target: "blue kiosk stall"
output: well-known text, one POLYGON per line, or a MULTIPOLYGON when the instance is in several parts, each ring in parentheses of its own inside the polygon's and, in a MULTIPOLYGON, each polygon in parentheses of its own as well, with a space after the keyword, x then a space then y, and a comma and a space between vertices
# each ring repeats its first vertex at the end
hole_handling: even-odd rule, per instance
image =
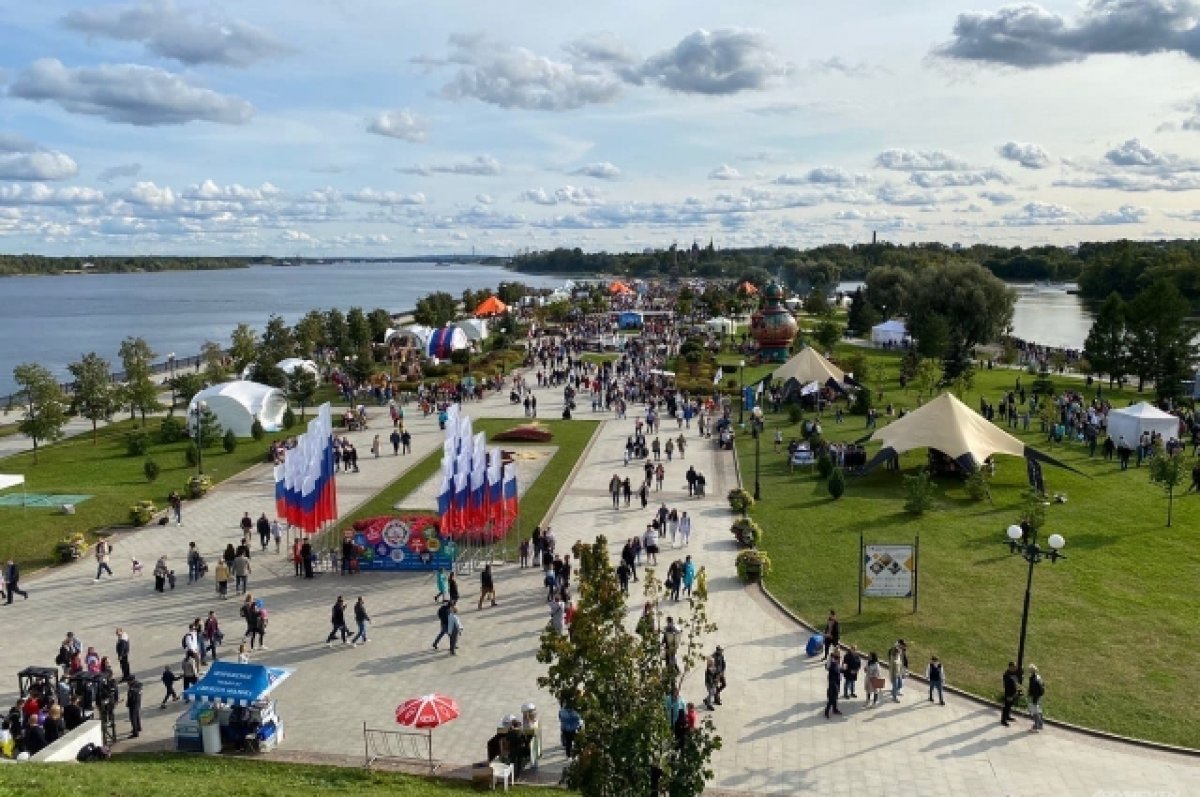
POLYGON ((215 661, 203 678, 182 694, 192 701, 190 707, 177 720, 175 726, 175 741, 177 751, 219 754, 227 745, 242 751, 265 752, 277 746, 283 740, 284 726, 277 712, 276 701, 269 696, 276 687, 292 674, 292 669, 223 661, 215 661))

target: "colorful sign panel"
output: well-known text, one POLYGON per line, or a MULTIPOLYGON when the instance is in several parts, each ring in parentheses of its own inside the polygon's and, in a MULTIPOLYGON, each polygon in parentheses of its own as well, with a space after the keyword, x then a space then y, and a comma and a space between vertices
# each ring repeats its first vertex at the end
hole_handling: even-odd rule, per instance
POLYGON ((451 570, 458 552, 458 544, 452 538, 440 536, 436 518, 424 515, 414 516, 385 516, 361 520, 354 524, 351 540, 358 549, 359 569, 365 571, 430 571, 440 569, 451 570))
POLYGON ((863 585, 862 594, 867 597, 913 597, 916 564, 914 545, 866 545, 862 571, 863 585))

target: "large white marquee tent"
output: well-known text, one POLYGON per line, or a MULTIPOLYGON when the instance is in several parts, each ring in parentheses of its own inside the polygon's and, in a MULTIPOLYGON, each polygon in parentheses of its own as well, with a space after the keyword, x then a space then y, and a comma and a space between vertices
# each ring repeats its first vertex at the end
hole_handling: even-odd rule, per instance
POLYGON ((1131 447, 1136 445, 1143 432, 1155 432, 1161 435, 1164 441, 1179 438, 1179 419, 1175 416, 1160 410, 1145 401, 1126 408, 1111 410, 1107 417, 1107 434, 1117 443, 1123 437, 1131 447))
POLYGON ((239 380, 210 386, 195 395, 189 405, 188 411, 189 427, 194 427, 194 411, 200 401, 206 402, 209 410, 215 414, 224 430, 233 430, 238 437, 249 437, 253 423, 256 418, 266 431, 272 432, 281 429, 283 416, 287 408, 287 400, 283 390, 254 382, 239 380))

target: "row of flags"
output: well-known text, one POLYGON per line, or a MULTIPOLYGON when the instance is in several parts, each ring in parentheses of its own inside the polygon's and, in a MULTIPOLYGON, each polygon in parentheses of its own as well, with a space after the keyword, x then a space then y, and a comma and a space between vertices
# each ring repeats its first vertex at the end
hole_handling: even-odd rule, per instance
POLYGON ((488 448, 485 432, 473 433, 471 417, 459 414, 458 405, 452 405, 447 412, 441 469, 442 480, 438 495, 439 530, 445 535, 488 536, 496 540, 504 536, 516 520, 518 509, 518 489, 515 463, 503 465, 501 450, 496 447, 488 448))
POLYGON ((298 438, 296 446, 287 452, 285 462, 274 469, 276 508, 277 516, 307 533, 314 533, 326 522, 334 521, 338 518, 335 476, 335 455, 331 406, 326 402, 318 410, 316 417, 309 422, 306 432, 298 438))

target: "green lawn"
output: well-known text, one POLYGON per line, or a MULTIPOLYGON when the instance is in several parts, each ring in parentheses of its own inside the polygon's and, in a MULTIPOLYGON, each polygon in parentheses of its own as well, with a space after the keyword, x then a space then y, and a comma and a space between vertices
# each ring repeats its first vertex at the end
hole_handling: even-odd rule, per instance
MULTIPOLYGON (((77 765, 32 764, 0 767, 0 794, 63 797, 85 794, 107 797, 185 797, 216 792, 225 797, 289 797, 316 794, 339 794, 366 797, 448 797, 479 793, 470 783, 340 767, 278 763, 254 759, 171 754, 126 754, 104 763, 77 765)), ((547 793, 545 788, 515 787, 507 793, 521 797, 547 793)))
MULTIPOLYGON (((88 494, 93 497, 77 505, 75 516, 62 515, 57 508, 9 506, 0 507, 0 561, 12 557, 28 569, 52 563, 54 545, 65 536, 129 523, 129 506, 141 500, 151 500, 160 508, 167 507, 166 497, 173 488, 186 495, 186 482, 196 469, 185 464, 184 453, 188 441, 153 445, 150 455, 162 469, 156 482, 148 483, 143 473, 144 458, 127 456, 124 435, 138 426, 136 422, 125 420, 99 430, 95 446, 90 434, 73 437, 39 451, 38 464, 34 465, 31 452, 0 459, 0 471, 25 474, 28 493, 88 494)), ((241 440, 233 453, 227 455, 219 444, 205 449, 203 460, 205 472, 217 483, 263 460, 270 442, 275 436, 269 435, 261 441, 241 440)), ((160 419, 150 418, 147 427, 153 436, 157 433, 160 419)))
MULTIPOLYGON (((919 517, 904 512, 901 476, 883 469, 850 481, 844 498, 834 502, 814 472, 788 473, 785 454, 773 454, 771 440, 779 427, 787 440, 800 435, 783 414, 768 413, 761 457, 762 501, 750 511, 765 529, 763 545, 775 565, 767 584, 775 595, 809 621, 820 625, 831 607, 842 617, 843 639, 882 655, 898 636, 909 642, 911 669, 922 673, 931 654, 942 657, 952 684, 989 697, 998 695, 1003 666, 1016 655, 1027 565, 1004 545, 1006 527, 1016 520, 1020 493, 1027 481, 1023 461, 1000 455, 990 503, 971 501, 958 480, 941 480, 937 509, 919 517), (859 534, 869 543, 920 541, 919 612, 913 616, 909 600, 867 599, 856 617, 859 534)), ((1200 520, 1200 497, 1176 495, 1174 526, 1166 529, 1163 490, 1148 482, 1148 468, 1119 472, 1115 460, 1089 459, 1083 443, 1048 448, 1034 418, 1029 434, 1007 430, 1085 473, 1090 479, 1047 465, 1043 470, 1048 492, 1067 494, 1067 503, 1050 505, 1043 533, 1065 535, 1067 561, 1037 565, 1025 661, 1038 664, 1048 682, 1047 711, 1054 717, 1115 732, 1200 748, 1200 715, 1185 696, 1200 662, 1200 633, 1193 592, 1200 575, 1200 550, 1194 537, 1200 520)), ((1018 371, 982 371, 964 402, 977 409, 981 392, 995 403, 1013 385, 1018 371)), ((840 427, 827 412, 822 425, 827 438, 848 441, 867 435, 863 417, 848 415, 840 427)), ((890 379, 883 402, 915 408, 917 394, 898 389, 898 358, 872 353, 887 360, 890 379)), ((738 440, 744 484, 753 489, 755 444, 748 434, 738 440)), ((923 449, 902 457, 903 472, 914 473, 925 461, 923 449)), ((1059 376, 1055 385, 1083 387, 1084 382, 1059 376)), ((1136 394, 1126 391, 1115 404, 1121 407, 1136 394)), ((1020 374, 1027 388, 1033 377, 1020 374)))

